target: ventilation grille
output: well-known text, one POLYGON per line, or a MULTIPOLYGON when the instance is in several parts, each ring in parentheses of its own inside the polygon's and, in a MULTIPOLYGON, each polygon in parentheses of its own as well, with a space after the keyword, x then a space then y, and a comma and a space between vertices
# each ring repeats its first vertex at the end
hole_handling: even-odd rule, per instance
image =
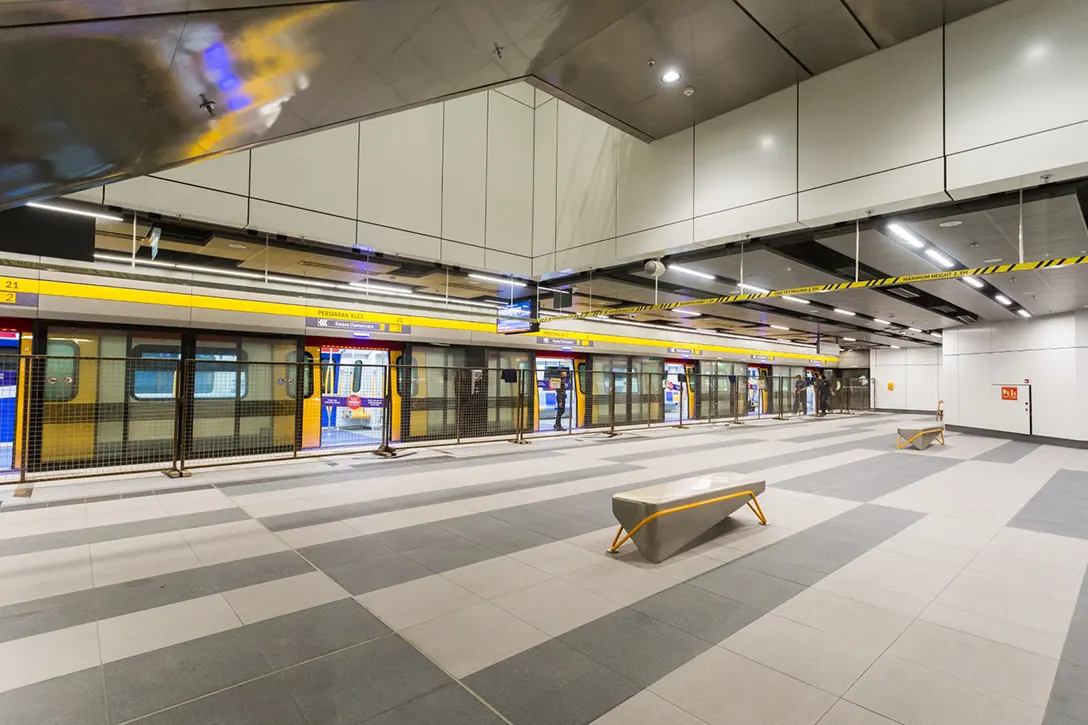
POLYGON ((885 291, 905 299, 914 299, 921 296, 916 292, 907 288, 890 288, 885 291))

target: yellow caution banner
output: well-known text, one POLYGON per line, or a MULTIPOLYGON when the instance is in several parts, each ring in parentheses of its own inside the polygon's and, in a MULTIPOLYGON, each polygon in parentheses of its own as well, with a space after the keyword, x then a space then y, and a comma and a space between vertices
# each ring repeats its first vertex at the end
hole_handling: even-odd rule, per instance
POLYGON ((845 282, 771 291, 767 293, 749 293, 685 301, 602 309, 598 311, 563 315, 541 319, 536 322, 551 323, 565 319, 580 319, 603 316, 625 315, 658 310, 667 310, 717 304, 724 304, 777 297, 805 295, 847 290, 885 287, 967 277, 979 277, 1088 263, 1088 256, 1081 256, 1048 260, 928 273, 853 282, 845 282))

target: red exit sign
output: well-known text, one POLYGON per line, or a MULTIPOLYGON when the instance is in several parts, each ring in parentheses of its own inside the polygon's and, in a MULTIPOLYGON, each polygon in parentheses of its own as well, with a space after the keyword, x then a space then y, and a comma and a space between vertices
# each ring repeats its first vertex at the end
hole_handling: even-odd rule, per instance
POLYGON ((1001 399, 1004 400, 1016 401, 1018 398, 1018 388, 1013 386, 1002 386, 1001 391, 1001 399))

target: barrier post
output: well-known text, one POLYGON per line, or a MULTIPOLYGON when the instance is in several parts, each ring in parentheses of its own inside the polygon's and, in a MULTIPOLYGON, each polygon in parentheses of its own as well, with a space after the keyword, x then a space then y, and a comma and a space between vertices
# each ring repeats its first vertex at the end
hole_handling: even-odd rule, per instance
MULTIPOLYGON (((511 442, 517 444, 527 444, 531 441, 526 441, 524 437, 525 417, 525 373, 529 371, 522 369, 518 369, 517 373, 517 410, 515 416, 515 437, 511 442)), ((535 381, 535 372, 534 374, 534 383, 535 381)))
POLYGON ((29 437, 31 396, 33 375, 33 358, 26 356, 20 358, 20 380, 23 386, 22 401, 22 410, 18 412, 22 419, 21 431, 20 464, 20 483, 25 483, 26 479, 29 457, 28 451, 29 447, 29 437))
POLYGON ((747 379, 745 376, 744 391, 745 395, 741 396, 741 386, 734 381, 738 376, 732 376, 730 383, 730 391, 731 405, 733 416, 733 424, 745 424, 740 420, 739 415, 740 408, 743 403, 747 412, 747 399, 746 395, 747 389, 747 379))
POLYGON ((615 393, 616 375, 615 371, 610 372, 611 378, 611 382, 609 394, 609 402, 610 412, 609 417, 610 427, 608 435, 613 438, 617 434, 615 430, 615 416, 616 410, 615 401, 615 393))
MULTIPOLYGON (((453 383, 452 387, 454 400, 454 416, 456 432, 456 441, 459 445, 461 441, 462 420, 461 417, 460 406, 461 388, 462 382, 460 373, 462 372, 461 368, 455 368, 453 371, 453 383)), ((515 439, 518 435, 518 429, 517 418, 515 415, 515 439)))
MULTIPOLYGON (((378 456, 387 458, 396 456, 396 450, 391 446, 392 420, 392 362, 387 362, 385 366, 383 388, 382 416, 383 420, 382 431, 382 442, 373 453, 378 456)), ((412 375, 410 369, 408 374, 412 375)))

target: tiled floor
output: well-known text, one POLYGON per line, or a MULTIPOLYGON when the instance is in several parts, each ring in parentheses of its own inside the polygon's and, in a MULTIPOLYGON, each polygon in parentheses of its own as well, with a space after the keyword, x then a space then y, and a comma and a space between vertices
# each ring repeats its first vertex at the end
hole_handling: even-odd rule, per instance
POLYGON ((946 448, 896 452, 894 431, 908 416, 868 415, 803 421, 630 432, 613 439, 581 434, 520 447, 500 443, 412 453, 387 461, 362 456, 219 469, 174 483, 156 474, 36 486, 28 499, 0 487, 0 723, 115 725, 249 724, 634 725, 1088 725, 1088 452, 950 434, 946 448), (744 508, 689 549, 661 564, 648 564, 630 545, 617 557, 604 553, 615 529, 609 499, 617 491, 724 469, 766 478, 764 528, 744 508))

